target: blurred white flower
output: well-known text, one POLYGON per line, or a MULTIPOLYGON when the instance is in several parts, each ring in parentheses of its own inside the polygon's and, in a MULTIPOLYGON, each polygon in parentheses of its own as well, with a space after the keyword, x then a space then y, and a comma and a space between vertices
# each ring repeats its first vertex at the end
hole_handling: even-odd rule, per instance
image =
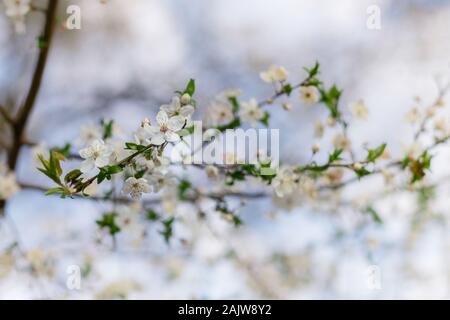
POLYGON ((81 127, 79 140, 82 145, 88 145, 94 141, 95 140, 103 139, 102 138, 103 135, 101 126, 97 125, 85 125, 81 127))
POLYGON ((206 110, 206 115, 205 120, 208 126, 212 126, 214 127, 229 124, 234 118, 234 116, 231 107, 228 103, 218 102, 213 102, 206 110))
POLYGON ((150 137, 150 142, 155 145, 160 145, 167 141, 168 142, 176 142, 180 140, 180 136, 176 132, 182 129, 185 123, 185 119, 181 116, 177 115, 170 118, 165 111, 162 110, 157 113, 156 119, 158 124, 157 126, 150 125, 143 128, 149 133, 150 137))
POLYGON ((229 98, 233 98, 239 97, 242 93, 243 92, 239 89, 227 89, 221 92, 216 96, 218 100, 228 101, 229 98))
POLYGON ((217 167, 211 165, 207 165, 209 166, 206 166, 205 171, 208 178, 213 179, 217 178, 219 173, 219 171, 217 167))
POLYGON ((153 188, 153 192, 159 192, 162 188, 170 186, 172 186, 175 184, 176 178, 173 174, 169 172, 165 173, 159 172, 155 172, 147 176, 148 182, 151 186, 153 188))
POLYGON ((420 156, 423 152, 423 147, 421 143, 419 142, 415 142, 408 146, 406 146, 405 151, 408 157, 416 159, 414 158, 416 158, 420 156))
POLYGON ((272 184, 275 194, 279 197, 284 197, 292 193, 296 190, 298 186, 299 176, 294 172, 293 168, 285 167, 287 168, 281 168, 273 180, 272 184))
POLYGON ((325 128, 323 124, 320 120, 316 120, 315 124, 314 125, 314 135, 316 138, 320 138, 324 136, 323 135, 325 130, 325 128))
POLYGON ((121 205, 116 208, 117 216, 115 220, 120 229, 125 231, 129 231, 133 230, 135 226, 138 222, 139 212, 140 211, 136 210, 136 206, 130 205, 131 206, 125 205, 121 205))
POLYGON ((258 121, 262 119, 264 115, 264 111, 259 107, 257 102, 256 99, 252 98, 249 102, 243 102, 239 111, 239 115, 242 121, 250 123, 252 127, 255 127, 258 121))
POLYGON ((333 140, 333 145, 336 149, 349 150, 351 145, 351 141, 343 134, 336 134, 333 140))
POLYGON ((303 103, 308 104, 313 104, 317 103, 320 99, 320 94, 318 90, 315 86, 302 86, 299 88, 300 98, 300 99, 303 103))
POLYGON ((350 104, 350 109, 352 114, 354 118, 361 120, 367 120, 368 116, 368 110, 363 100, 359 100, 350 104))
POLYGON ((16 177, 14 173, 10 171, 9 170, 5 165, 1 164, 0 165, 0 200, 7 200, 17 192, 21 189, 20 188, 16 180, 16 177))
POLYGON ((110 164, 111 163, 118 162, 124 159, 132 154, 133 152, 132 150, 128 150, 124 148, 124 145, 122 141, 118 140, 112 140, 114 141, 109 141, 108 144, 111 148, 110 164))
POLYGON ((406 121, 411 124, 413 124, 417 122, 420 118, 420 114, 418 109, 415 107, 414 106, 406 115, 406 121))
POLYGON ((314 154, 320 151, 320 144, 316 143, 314 144, 313 145, 311 149, 314 154))
POLYGON ((146 179, 142 178, 129 177, 125 182, 122 191, 127 194, 128 194, 135 200, 139 200, 142 196, 143 193, 149 193, 150 191, 150 186, 147 181, 146 179))
POLYGON ((267 70, 260 73, 260 78, 265 82, 270 83, 281 82, 286 80, 288 76, 288 72, 285 68, 281 66, 271 65, 267 70))
POLYGON ((86 173, 90 171, 96 167, 99 168, 106 166, 110 163, 110 159, 113 151, 110 145, 106 144, 103 140, 94 140, 89 146, 85 148, 80 150, 79 155, 85 160, 82 162, 80 170, 84 173, 86 173))
POLYGON ((159 108, 163 111, 170 117, 176 116, 180 116, 186 118, 190 117, 194 112, 195 110, 193 106, 189 104, 182 104, 179 97, 175 96, 174 98, 173 96, 171 103, 166 105, 163 105, 159 108))
POLYGON ((3 0, 6 8, 6 15, 10 18, 13 23, 16 33, 23 33, 26 31, 25 18, 26 14, 31 10, 30 1, 32 0, 3 0))
POLYGON ((436 120, 434 124, 434 129, 438 132, 440 136, 444 136, 444 137, 448 135, 450 131, 449 128, 448 121, 444 118, 440 118, 436 120))

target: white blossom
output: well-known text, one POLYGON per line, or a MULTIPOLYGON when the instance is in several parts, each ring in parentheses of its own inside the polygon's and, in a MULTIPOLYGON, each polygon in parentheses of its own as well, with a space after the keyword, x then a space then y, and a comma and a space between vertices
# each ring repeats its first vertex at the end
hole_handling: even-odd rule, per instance
POLYGON ((322 138, 324 134, 325 128, 323 124, 320 120, 316 120, 315 124, 314 125, 314 136, 317 138, 322 138))
MULTIPOLYGON (((170 117, 176 116, 180 116, 186 118, 190 117, 194 112, 195 110, 193 106, 189 104, 183 104, 178 96, 174 96, 176 97, 173 97, 171 103, 166 105, 163 105, 159 108, 163 111, 170 117)), ((187 101, 186 97, 184 100, 187 101)))
POLYGON ((134 203, 130 205, 121 205, 116 208, 117 216, 115 221, 121 230, 125 230, 132 231, 135 229, 138 224, 139 212, 142 206, 138 203, 134 203))
POLYGON ((265 82, 272 83, 285 81, 286 80, 288 76, 288 72, 285 68, 281 66, 271 65, 267 70, 260 73, 260 78, 265 82))
POLYGON ((125 182, 122 191, 127 194, 128 194, 135 200, 139 200, 142 196, 143 193, 149 193, 151 189, 150 190, 150 186, 145 178, 141 178, 129 177, 125 182))
POLYGON ((213 127, 218 126, 225 125, 231 122, 234 118, 234 116, 230 104, 216 101, 206 109, 206 121, 208 125, 213 127))
POLYGON ((0 200, 7 200, 17 192, 21 189, 20 188, 16 180, 16 177, 14 173, 10 171, 2 164, 0 164, 0 200))
POLYGON ((368 116, 368 110, 363 100, 359 100, 350 104, 350 109, 352 114, 354 118, 361 120, 367 120, 368 116))
POLYGON ((31 8, 30 4, 30 0, 3 0, 6 8, 6 15, 10 18, 13 23, 16 33, 24 33, 26 30, 25 17, 31 8))
POLYGON ((411 124, 413 124, 417 122, 420 118, 420 113, 418 109, 414 107, 406 114, 406 121, 411 124))
POLYGON ((80 170, 84 173, 86 173, 90 171, 96 167, 99 168, 109 165, 111 156, 113 151, 110 145, 106 144, 103 140, 94 140, 88 147, 80 150, 79 155, 85 160, 82 162, 80 170))
POLYGON ((333 145, 336 149, 349 150, 351 146, 351 141, 343 134, 336 134, 333 140, 333 145))
POLYGON ((275 194, 279 197, 284 197, 292 193, 296 190, 298 186, 299 176, 294 172, 293 168, 285 167, 287 168, 281 168, 274 179, 273 178, 272 184, 275 194))
POLYGON ((82 145, 87 145, 91 144, 94 140, 101 140, 103 135, 101 126, 97 125, 85 125, 81 127, 79 140, 82 145))
POLYGON ((155 145, 160 145, 167 141, 168 142, 176 142, 180 140, 180 136, 176 133, 182 129, 185 124, 185 119, 181 116, 177 115, 169 118, 168 114, 162 110, 157 113, 156 118, 158 125, 154 126, 152 125, 143 127, 149 134, 150 138, 150 142, 155 145))
POLYGON ((148 175, 147 176, 148 181, 149 185, 153 188, 153 192, 158 192, 163 188, 167 186, 173 186, 175 183, 175 176, 169 172, 168 173, 158 172, 153 172, 152 174, 148 175))
POLYGON ((217 167, 212 165, 208 165, 207 167, 206 165, 205 171, 208 178, 213 179, 217 178, 219 174, 219 171, 217 167))
POLYGON ((256 99, 252 98, 249 102, 243 102, 239 111, 239 115, 242 121, 250 123, 252 127, 255 127, 258 121, 260 121, 264 116, 264 111, 259 107, 257 102, 256 99))
POLYGON ((299 88, 300 98, 300 99, 303 103, 308 104, 314 104, 320 101, 320 94, 318 90, 315 86, 302 86, 299 88))

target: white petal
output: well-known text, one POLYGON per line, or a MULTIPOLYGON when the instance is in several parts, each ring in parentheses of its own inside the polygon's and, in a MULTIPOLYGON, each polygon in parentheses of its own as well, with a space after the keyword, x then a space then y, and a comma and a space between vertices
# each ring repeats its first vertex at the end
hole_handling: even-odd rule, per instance
POLYGON ((180 136, 174 132, 172 131, 167 131, 165 134, 165 140, 169 141, 170 142, 176 142, 180 140, 180 136))
POLYGON ((183 117, 179 116, 175 116, 171 118, 170 118, 167 126, 169 130, 174 131, 178 131, 182 129, 185 123, 185 119, 183 117))
POLYGON ((100 168, 101 167, 103 167, 109 164, 110 156, 110 154, 106 155, 103 155, 97 158, 95 162, 95 165, 100 168))
POLYGON ((187 117, 193 114, 195 110, 193 106, 191 105, 187 105, 183 107, 182 107, 180 111, 180 115, 184 117, 187 117))
POLYGON ((80 168, 81 172, 85 173, 89 172, 95 167, 94 162, 92 159, 87 159, 81 163, 81 167, 80 168))
POLYGON ((83 158, 85 159, 93 157, 92 156, 92 152, 91 148, 84 148, 79 151, 79 155, 83 158))
POLYGON ((170 114, 174 114, 176 112, 176 108, 172 105, 162 105, 160 108, 160 110, 165 112, 170 115, 170 114))
POLYGON ((150 141, 151 141, 151 144, 158 145, 160 145, 164 143, 165 141, 164 137, 161 133, 157 133, 159 134, 156 134, 152 137, 150 141))
POLYGON ((148 137, 153 137, 155 135, 160 133, 160 127, 158 126, 147 126, 144 128, 145 132, 150 136, 148 137))
POLYGON ((169 120, 167 113, 164 111, 159 111, 156 117, 156 119, 159 125, 165 125, 169 120))

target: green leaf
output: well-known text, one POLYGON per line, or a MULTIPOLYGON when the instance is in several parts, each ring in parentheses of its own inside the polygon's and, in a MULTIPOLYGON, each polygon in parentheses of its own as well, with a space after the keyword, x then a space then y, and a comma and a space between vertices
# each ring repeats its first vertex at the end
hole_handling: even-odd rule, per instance
POLYGON ((386 147, 386 143, 385 143, 374 149, 369 149, 366 161, 369 162, 375 162, 384 152, 386 147))
POLYGON ((71 144, 70 143, 66 143, 63 147, 56 147, 52 149, 52 150, 57 152, 61 154, 65 157, 69 157, 71 148, 71 144))
POLYGON ((45 194, 46 195, 50 195, 60 193, 62 193, 66 190, 60 187, 55 187, 57 188, 52 188, 48 190, 45 194))
POLYGON ((265 111, 263 116, 259 121, 267 127, 269 126, 269 122, 270 114, 269 112, 265 111))
POLYGON ((72 183, 73 182, 77 180, 82 174, 82 173, 79 169, 75 169, 66 174, 64 180, 66 184, 72 183))
POLYGON ((146 218, 151 221, 155 221, 159 220, 160 217, 159 216, 156 211, 152 209, 148 209, 146 214, 146 218))
POLYGON ((173 235, 173 227, 174 217, 172 217, 162 221, 163 226, 163 230, 159 232, 159 233, 163 235, 164 239, 167 244, 169 243, 171 238, 173 235))
POLYGON ((372 216, 373 221, 379 224, 382 224, 383 222, 383 221, 375 209, 371 206, 370 206, 366 208, 365 212, 369 214, 370 214, 371 218, 372 216))
POLYGON ((342 160, 342 158, 340 157, 343 151, 343 149, 336 149, 329 155, 329 159, 328 162, 331 163, 342 160))
POLYGON ((319 62, 316 61, 314 65, 311 69, 309 69, 305 67, 304 70, 308 73, 308 77, 311 78, 312 78, 319 74, 319 70, 320 66, 319 62))
POLYGON ((108 166, 104 168, 107 172, 109 175, 110 173, 110 175, 119 173, 123 171, 123 168, 121 166, 117 165, 111 165, 113 166, 108 166))
POLYGON ((228 99, 232 107, 232 109, 233 113, 237 113, 240 107, 239 103, 237 99, 237 97, 233 96, 234 97, 229 97, 228 99))
POLYGON ((119 226, 117 225, 115 221, 116 215, 115 213, 105 213, 107 214, 103 214, 102 219, 96 221, 97 225, 102 229, 107 228, 111 236, 113 236, 121 230, 119 226))
POLYGON ((112 137, 113 135, 113 128, 114 120, 107 121, 104 119, 103 118, 100 122, 103 128, 103 140, 105 140, 112 137))
POLYGON ((42 36, 38 38, 38 48, 40 49, 44 49, 48 47, 48 41, 42 36))
POLYGON ((241 122, 239 117, 235 117, 231 122, 225 125, 217 127, 218 130, 222 132, 228 129, 234 129, 240 126, 241 124, 241 122))
POLYGON ((192 187, 191 183, 188 180, 182 179, 179 184, 178 187, 178 196, 180 200, 187 200, 188 198, 188 192, 192 187))
POLYGON ((289 84, 285 84, 282 89, 282 92, 286 93, 287 97, 288 96, 290 95, 292 91, 292 87, 291 84, 287 83, 289 84))
POLYGON ((357 176, 360 178, 371 174, 371 172, 367 170, 367 169, 363 167, 363 168, 356 170, 353 171, 357 174, 357 176))
POLYGON ((186 88, 183 93, 186 94, 186 93, 190 95, 192 97, 194 95, 195 91, 195 81, 194 79, 190 79, 186 87, 186 88))
POLYGON ((104 170, 100 169, 100 171, 97 177, 97 184, 99 184, 103 182, 107 177, 107 173, 104 170))

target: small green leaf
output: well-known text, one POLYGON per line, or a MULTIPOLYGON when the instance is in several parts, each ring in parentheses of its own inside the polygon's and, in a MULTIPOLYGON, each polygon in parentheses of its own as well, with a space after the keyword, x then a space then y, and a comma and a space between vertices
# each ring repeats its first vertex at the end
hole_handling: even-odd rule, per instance
POLYGON ((107 228, 111 236, 113 236, 121 230, 119 226, 117 225, 115 221, 116 215, 115 213, 105 213, 107 214, 103 214, 102 219, 96 221, 97 225, 102 229, 107 228))
POLYGON ((195 81, 194 79, 190 79, 186 87, 186 88, 183 93, 186 94, 186 93, 190 95, 192 97, 194 95, 195 91, 195 81))
POLYGON ((151 209, 149 209, 146 214, 146 218, 151 221, 155 221, 159 220, 160 217, 159 216, 155 210, 151 209))
POLYGON ((343 149, 336 149, 329 155, 329 159, 328 162, 331 163, 342 160, 342 158, 340 157, 343 151, 343 149))
POLYGON ((164 239, 167 244, 169 243, 171 238, 173 235, 173 226, 174 218, 172 217, 162 221, 163 226, 163 230, 159 232, 159 233, 163 235, 164 239))
POLYGON ((384 152, 386 147, 386 143, 385 143, 374 149, 369 149, 366 161, 369 162, 375 162, 384 152))
POLYGON ((282 93, 283 92, 288 96, 290 95, 292 91, 292 87, 291 84, 287 83, 289 84, 285 84, 282 89, 282 93))
POLYGON ((371 206, 370 206, 365 209, 366 213, 370 214, 370 215, 374 221, 375 222, 382 225, 383 221, 375 209, 371 206))
POLYGON ((269 126, 270 113, 266 111, 265 111, 263 116, 259 121, 267 127, 269 126))

